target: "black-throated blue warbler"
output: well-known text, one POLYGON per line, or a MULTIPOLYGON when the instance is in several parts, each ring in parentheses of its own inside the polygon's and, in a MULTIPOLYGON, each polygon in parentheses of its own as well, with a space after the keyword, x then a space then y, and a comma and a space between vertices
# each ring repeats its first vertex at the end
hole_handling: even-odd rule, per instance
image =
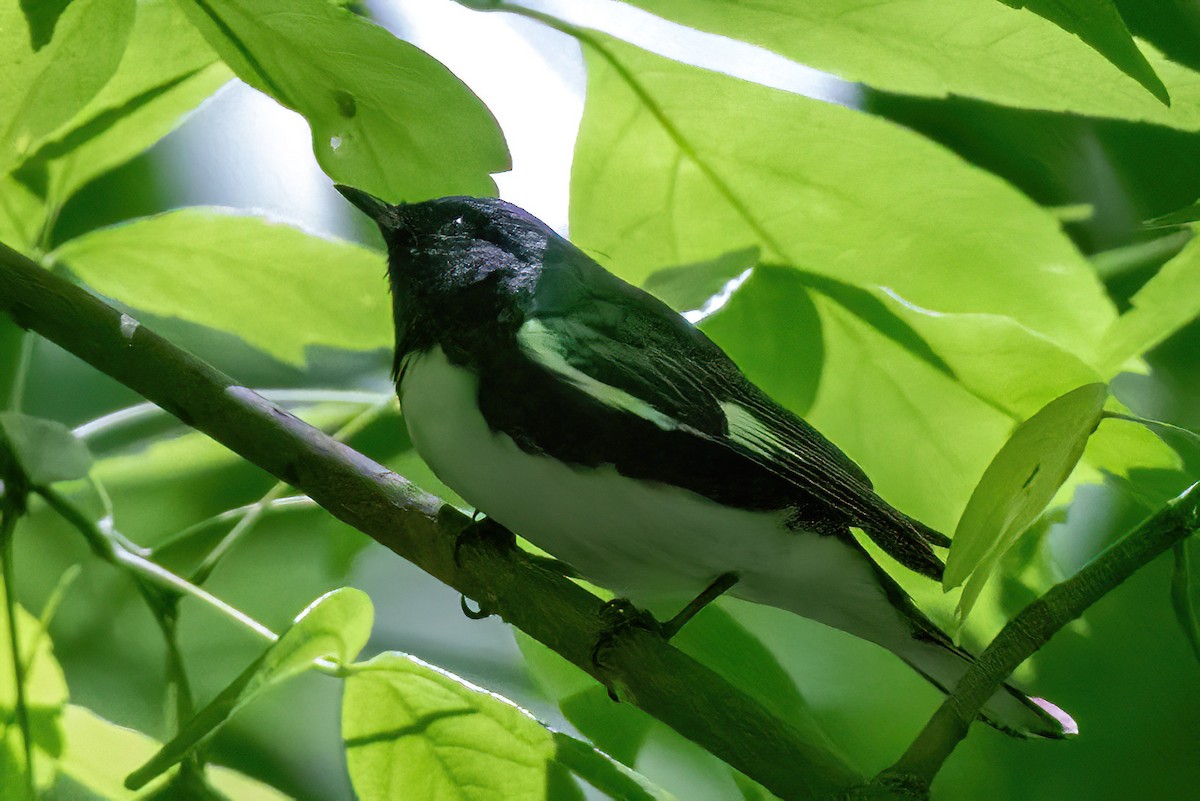
MULTIPOLYGON (((394 379, 413 446, 439 478, 488 517, 528 539, 592 581, 642 605, 685 602, 726 590, 740 598, 781 608, 869 640, 892 651, 943 691, 953 687, 972 659, 921 613, 898 585, 869 556, 849 532, 855 526, 908 569, 939 579, 944 566, 932 549, 950 541, 879 499, 863 471, 820 433, 754 386, 720 348, 669 306, 614 276, 535 217, 502 200, 458 196, 395 206, 353 188, 338 186, 340 193, 376 221, 386 241, 396 336, 394 379)), ((1005 685, 984 706, 984 720, 1016 735, 1058 737, 1075 731, 1074 722, 1055 706, 1005 685)))

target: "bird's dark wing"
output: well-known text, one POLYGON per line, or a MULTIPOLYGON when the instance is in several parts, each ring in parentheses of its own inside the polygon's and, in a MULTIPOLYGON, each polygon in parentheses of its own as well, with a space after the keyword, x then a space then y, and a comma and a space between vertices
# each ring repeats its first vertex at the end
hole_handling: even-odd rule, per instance
MULTIPOLYGON (((802 523, 858 526, 901 563, 926 575, 940 576, 942 566, 929 545, 948 546, 949 540, 894 509, 875 494, 869 480, 856 464, 803 420, 779 405, 750 382, 720 348, 678 314, 648 294, 617 279, 576 251, 568 262, 542 272, 529 313, 516 335, 521 355, 540 370, 551 372, 565 391, 585 396, 591 405, 640 423, 644 450, 659 449, 649 456, 665 481, 693 489, 725 503, 735 499, 715 487, 689 485, 687 480, 717 464, 704 479, 716 483, 756 482, 748 494, 757 496, 756 506, 796 507, 802 523)), ((611 432, 574 432, 578 439, 612 437, 611 432)), ((609 458, 623 474, 638 475, 636 467, 609 458)), ((652 470, 638 477, 656 478, 652 470)))

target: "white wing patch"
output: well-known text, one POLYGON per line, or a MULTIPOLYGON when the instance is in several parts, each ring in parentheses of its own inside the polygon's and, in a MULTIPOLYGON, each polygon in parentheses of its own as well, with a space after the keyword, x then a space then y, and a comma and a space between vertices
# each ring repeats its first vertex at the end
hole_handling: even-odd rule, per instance
POLYGON ((517 339, 522 348, 535 360, 589 395, 607 406, 637 415, 664 430, 675 430, 683 428, 680 422, 656 409, 645 401, 623 390, 605 383, 581 371, 570 364, 563 354, 563 346, 548 327, 534 318, 525 322, 517 331, 517 339))
POLYGON ((781 452, 790 452, 770 428, 763 423, 750 411, 733 401, 725 401, 719 405, 726 417, 729 439, 765 457, 773 458, 781 452))

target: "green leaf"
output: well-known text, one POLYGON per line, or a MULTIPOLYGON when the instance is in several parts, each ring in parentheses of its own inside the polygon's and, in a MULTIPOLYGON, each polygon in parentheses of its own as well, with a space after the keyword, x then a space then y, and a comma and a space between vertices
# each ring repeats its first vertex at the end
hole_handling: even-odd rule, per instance
POLYGON ((759 264, 760 251, 753 247, 723 254, 704 262, 664 268, 648 275, 641 287, 693 321, 706 317, 726 302, 731 294, 739 288, 749 276, 748 272, 759 264))
POLYGON ((283 361, 303 364, 305 346, 316 345, 362 350, 391 346, 392 338, 389 297, 383 277, 383 255, 351 243, 320 238, 287 225, 225 211, 193 208, 183 209, 94 231, 64 244, 51 255, 95 290, 130 306, 164 316, 173 316, 230 332, 283 361))
POLYGON ((611 797, 636 801, 670 801, 672 796, 586 743, 546 728, 525 710, 454 675, 407 655, 389 652, 355 666, 345 685, 342 726, 350 778, 361 801, 389 801, 396 798, 522 799, 537 800, 561 797, 564 767, 611 797))
POLYGON ((572 174, 571 225, 573 239, 586 250, 607 255, 611 269, 635 284, 662 267, 703 261, 747 247, 761 248, 764 262, 788 265, 859 287, 886 287, 915 306, 941 313, 1002 314, 1075 353, 1089 353, 1095 344, 1095 330, 1105 328, 1116 316, 1092 269, 1064 235, 1054 217, 1007 184, 910 131, 862 113, 672 62, 586 32, 589 86, 572 174), (745 122, 770 119, 770 125, 745 122))
POLYGON ((0 73, 5 77, 0 83, 0 164, 0 175, 6 174, 37 148, 44 137, 68 120, 99 91, 116 69, 133 25, 135 2, 131 0, 74 0, 56 22, 53 39, 43 47, 35 49, 35 33, 29 30, 27 20, 18 3, 9 1, 0 6, 0 73))
POLYGON ((1099 347, 1101 371, 1110 376, 1118 372, 1131 360, 1147 352, 1200 315, 1200 237, 1190 241, 1181 252, 1165 264, 1131 299, 1131 308, 1109 326, 1101 337, 1099 347))
POLYGON ((137 789, 179 762, 194 748, 208 739, 234 715, 266 690, 312 668, 318 659, 344 665, 351 662, 368 641, 373 620, 373 608, 366 594, 352 588, 340 588, 320 597, 297 617, 291 627, 222 692, 193 718, 182 726, 179 733, 142 766, 129 775, 125 782, 126 787, 137 789))
POLYGON ((1133 78, 1162 102, 1169 105, 1170 98, 1166 88, 1137 46, 1113 0, 1001 0, 1004 4, 1017 9, 1026 8, 1082 39, 1127 75, 1133 78))
POLYGON ((544 799, 548 765, 555 756, 556 746, 551 733, 521 708, 411 657, 387 652, 357 667, 346 682, 343 704, 342 730, 349 773, 354 790, 362 801, 390 801, 397 798, 522 799, 544 799))
MULTIPOLYGON (((62 736, 61 715, 68 698, 68 689, 61 669, 54 655, 51 643, 42 631, 37 618, 17 606, 17 625, 24 668, 24 693, 34 749, 35 784, 39 789, 48 786, 52 781, 56 763, 62 752, 62 736)), ((10 787, 15 790, 24 787, 26 766, 20 727, 16 723, 16 688, 8 617, 0 608, 0 797, 10 787)), ((0 593, 5 588, 0 580, 0 593)))
POLYGON ((814 402, 822 373, 824 358, 821 320, 800 273, 787 268, 761 266, 755 268, 741 285, 736 288, 739 303, 727 303, 699 321, 699 327, 729 354, 747 376, 777 401, 799 414, 805 414, 814 402))
POLYGON ((991 462, 975 490, 959 522, 948 558, 942 585, 948 591, 971 578, 959 601, 960 616, 966 616, 996 563, 1043 511, 1074 469, 1101 417, 1107 394, 1106 385, 1096 383, 1086 385, 1057 398, 1019 426, 991 462))
MULTIPOLYGON (((1190 130, 1200 130, 1200 86, 1195 73, 1166 59, 1147 44, 1141 47, 1148 70, 1116 26, 1121 20, 1107 9, 1077 20, 1074 30, 1082 35, 1085 27, 1094 43, 1104 29, 1105 53, 1148 80, 1155 74, 1173 101, 1170 109, 1081 38, 1030 11, 1008 8, 991 0, 876 2, 865 0, 829 0, 819 3, 799 3, 788 0, 759 0, 751 4, 711 0, 629 0, 634 5, 684 25, 757 44, 796 61, 884 91, 932 97, 966 96, 1008 106, 1148 122, 1190 130)), ((1079 6, 1084 0, 1032 0, 1027 6, 1079 6)))
POLYGON ((120 165, 149 148, 183 121, 186 115, 233 76, 182 13, 174 0, 141 0, 128 46, 113 77, 90 102, 55 132, 30 159, 29 169, 36 167, 49 171, 46 192, 51 204, 59 207, 76 191, 97 176, 120 165))
MULTIPOLYGON (((923 344, 937 361, 927 360, 936 367, 940 366, 972 394, 1017 420, 1030 416, 1051 400, 1078 386, 1099 381, 1103 376, 1083 358, 1007 316, 991 314, 948 314, 931 312, 915 306, 892 292, 877 288, 869 293, 911 333, 910 337, 923 344)), ((859 314, 863 320, 886 333, 890 328, 877 320, 859 314)), ((897 341, 907 345, 914 355, 922 356, 921 349, 897 337, 897 341)))
POLYGON ((634 764, 648 734, 659 723, 640 710, 627 704, 614 704, 603 687, 596 680, 549 648, 518 630, 514 630, 514 636, 528 670, 546 695, 556 703, 566 719, 600 749, 625 764, 634 764))
POLYGON ((325 0, 185 0, 183 10, 239 78, 304 116, 311 126, 315 156, 327 174, 336 181, 364 189, 393 202, 459 194, 495 195, 495 186, 489 174, 510 169, 509 155, 496 121, 478 98, 440 63, 413 46, 395 38, 381 28, 325 0))
POLYGON ((46 213, 44 202, 35 192, 11 175, 0 177, 0 241, 27 254, 34 254, 42 233, 46 213))
POLYGON ((7 446, 18 466, 30 484, 36 486, 85 477, 92 466, 92 457, 86 446, 67 428, 58 422, 14 412, 0 412, 0 448, 7 446))
MULTIPOLYGON (((115 724, 80 706, 68 705, 63 716, 63 727, 66 739, 64 752, 59 764, 60 775, 70 780, 71 788, 53 796, 64 801, 133 801, 146 798, 147 791, 137 792, 126 789, 123 784, 124 776, 150 757, 161 747, 158 742, 141 733, 115 724)), ((217 790, 238 801, 285 801, 289 797, 268 786, 229 769, 210 765, 206 770, 207 778, 217 790)), ((165 778, 152 784, 150 790, 162 788, 165 778)))
POLYGON ((581 777, 593 787, 611 798, 627 801, 669 801, 675 797, 650 782, 646 778, 584 742, 559 732, 552 732, 555 749, 555 761, 581 777))

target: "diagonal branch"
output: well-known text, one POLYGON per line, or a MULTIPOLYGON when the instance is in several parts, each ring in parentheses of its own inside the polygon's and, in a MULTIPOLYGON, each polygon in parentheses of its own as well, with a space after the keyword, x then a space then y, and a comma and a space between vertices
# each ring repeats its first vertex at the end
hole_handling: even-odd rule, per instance
POLYGON ((461 513, 362 455, 314 429, 77 286, 45 270, 12 249, 0 243, 0 309, 22 327, 42 335, 305 494, 333 514, 540 641, 607 685, 621 688, 623 696, 785 799, 810 798, 839 791, 860 781, 853 769, 709 670, 650 633, 636 628, 624 630, 603 653, 602 666, 593 662, 592 649, 603 631, 601 601, 574 583, 543 568, 523 552, 490 539, 467 538, 456 561, 454 542, 470 521, 461 513))
POLYGON ((903 790, 913 797, 927 797, 929 785, 951 752, 964 737, 986 701, 1010 673, 1050 639, 1061 628, 1081 615, 1086 609, 1148 563, 1200 528, 1200 483, 1194 484, 1124 537, 1107 548, 1072 577, 1060 583, 1029 604, 1007 624, 973 664, 902 757, 873 781, 872 786, 903 790))

